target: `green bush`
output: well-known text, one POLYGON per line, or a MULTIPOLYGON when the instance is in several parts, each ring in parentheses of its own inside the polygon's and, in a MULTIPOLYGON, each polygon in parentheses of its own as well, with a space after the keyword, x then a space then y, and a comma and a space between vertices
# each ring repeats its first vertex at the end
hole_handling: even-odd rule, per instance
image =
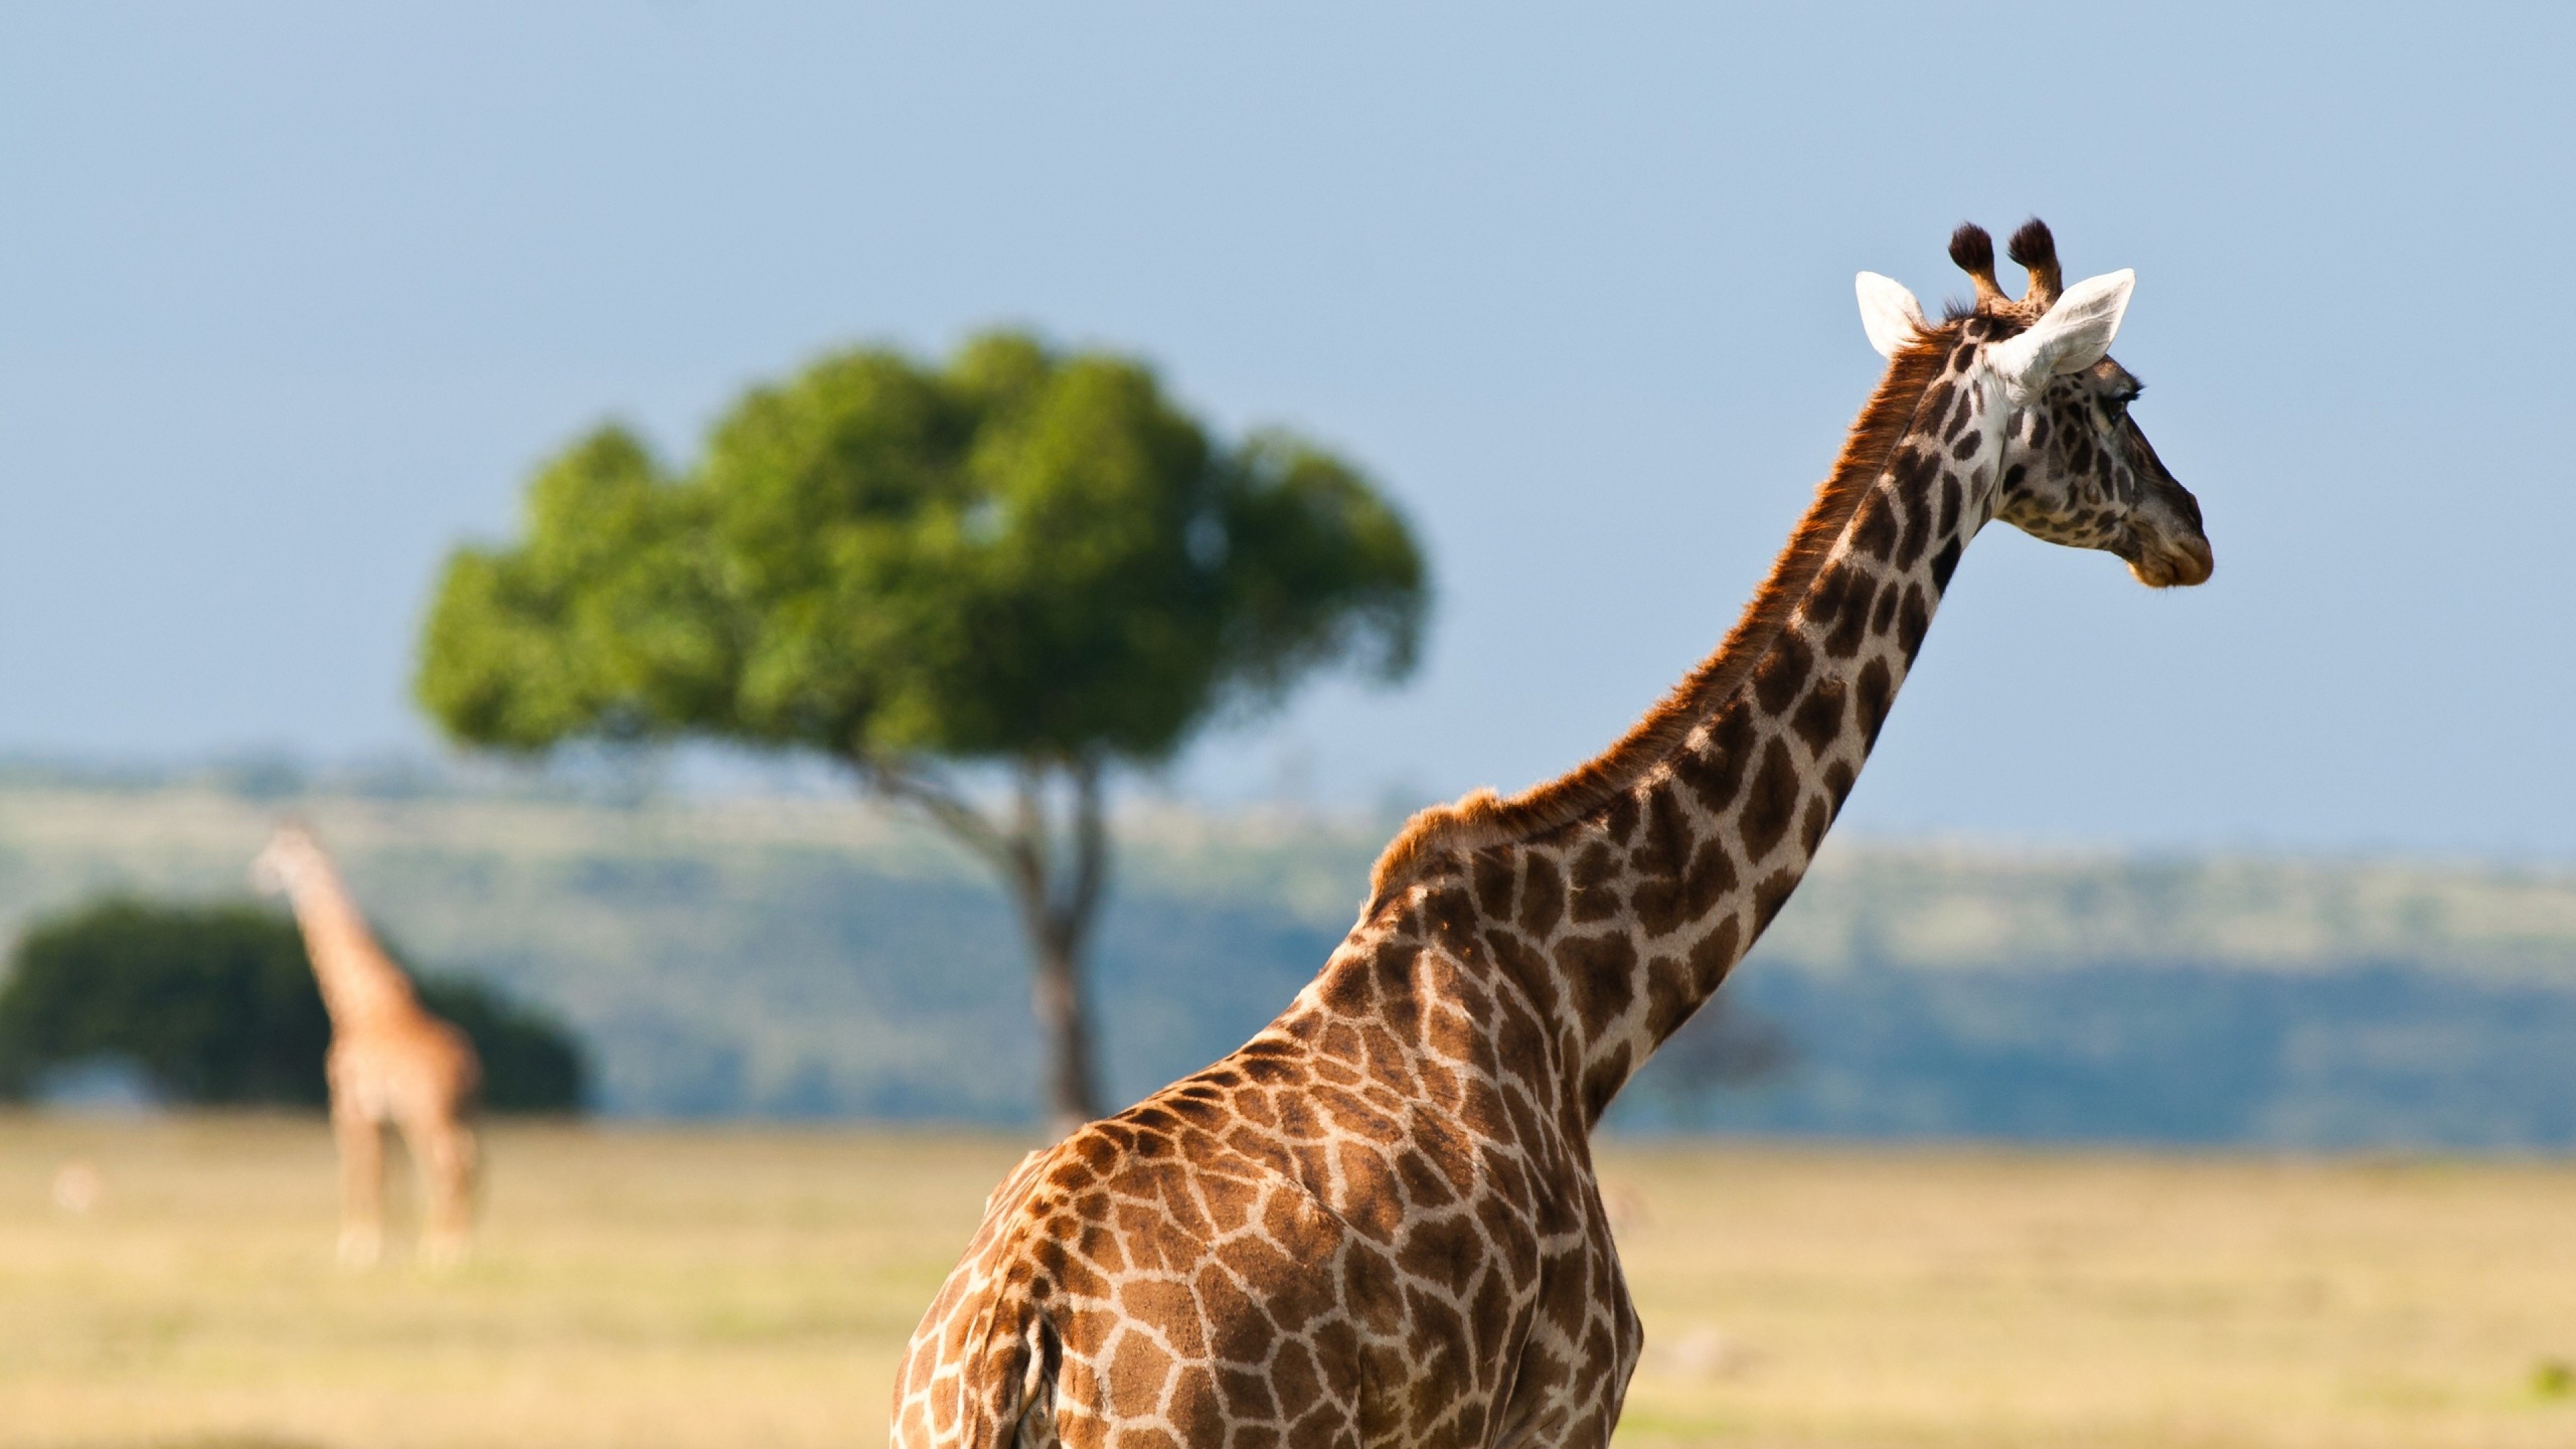
MULTIPOLYGON (((24 1099, 47 1071, 102 1057, 124 1057, 146 1073, 164 1099, 187 1104, 320 1106, 328 1099, 323 1066, 331 1027, 293 920, 251 904, 177 906, 111 897, 39 923, 19 941, 0 991, 0 1099, 24 1099)), ((422 977, 422 1002, 468 1035, 485 1065, 483 1104, 494 1111, 572 1111, 582 1105, 585 1069, 578 1043, 562 1024, 468 979, 422 977)))
POLYGON ((419 980, 419 992, 425 1006, 464 1032, 474 1043, 483 1068, 482 1103, 497 1112, 564 1112, 580 1110, 584 1097, 585 1062, 578 1043, 568 1029, 550 1015, 509 1000, 481 982, 467 978, 430 976, 419 980))

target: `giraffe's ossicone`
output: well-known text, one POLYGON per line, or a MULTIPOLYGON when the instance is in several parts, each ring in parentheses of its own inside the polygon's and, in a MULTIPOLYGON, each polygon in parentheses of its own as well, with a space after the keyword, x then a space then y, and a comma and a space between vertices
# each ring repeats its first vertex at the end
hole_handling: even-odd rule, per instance
POLYGON ((991 1196, 983 1224, 917 1329, 895 1390, 897 1446, 1252 1449, 1605 1444, 1641 1343, 1591 1165, 1589 1132, 1636 1067, 1707 999, 1793 891, 1862 766, 1970 538, 1998 517, 2045 540, 2113 551, 2149 586, 2201 583, 2213 566, 2196 501, 2164 468, 2128 411, 2140 384, 2107 354, 2132 291, 2127 271, 2062 287, 2050 234, 2034 220, 2012 238, 2031 283, 2019 300, 2001 293, 1986 233, 1961 227, 1950 254, 1977 282, 1977 304, 1933 323, 1897 283, 1861 275, 1862 320, 1889 365, 1787 548, 1722 644, 1624 738, 1571 774, 1507 800, 1485 791, 1415 817, 1380 859, 1360 921, 1279 1019, 1226 1059, 1028 1158, 991 1196))

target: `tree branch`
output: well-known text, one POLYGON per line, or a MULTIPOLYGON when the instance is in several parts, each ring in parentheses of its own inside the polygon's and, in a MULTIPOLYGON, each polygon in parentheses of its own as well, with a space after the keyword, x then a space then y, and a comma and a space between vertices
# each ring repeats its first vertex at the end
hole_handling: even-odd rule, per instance
POLYGON ((869 788, 891 799, 919 809, 965 845, 998 868, 1014 872, 1018 867, 1009 836, 944 782, 907 763, 856 751, 844 757, 869 788))

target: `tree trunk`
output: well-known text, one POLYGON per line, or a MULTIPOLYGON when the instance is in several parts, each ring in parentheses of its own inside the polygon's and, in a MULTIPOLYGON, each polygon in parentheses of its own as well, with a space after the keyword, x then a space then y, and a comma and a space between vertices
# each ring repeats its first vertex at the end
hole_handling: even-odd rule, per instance
POLYGON ((1032 1006, 1048 1044, 1046 1087, 1050 1139, 1060 1139, 1100 1115, 1093 1058, 1091 1027, 1080 945, 1042 927, 1031 932, 1035 974, 1032 1006))
POLYGON ((1048 1042, 1047 1092, 1050 1131, 1059 1139, 1101 1114, 1086 986, 1087 947, 1106 877, 1107 849, 1097 760, 1078 760, 1065 767, 1072 788, 1066 845, 1070 859, 1059 861, 1046 811, 1046 771, 1043 765, 1025 765, 1019 773, 1012 850, 1019 869, 1009 872, 1020 904, 1036 967, 1032 1006, 1048 1042))
POLYGON ((1096 757, 1021 761, 1016 771, 1012 818, 1006 828, 935 779, 897 761, 855 752, 849 762, 873 790, 920 808, 965 845, 994 864, 1019 911, 1033 960, 1033 1009, 1045 1038, 1048 1062, 1044 1079, 1050 1132, 1059 1139, 1102 1114, 1085 978, 1089 942, 1108 877, 1109 855, 1102 796, 1103 763, 1096 757), (1059 770, 1070 784, 1070 817, 1059 831, 1048 817, 1048 783, 1059 770))

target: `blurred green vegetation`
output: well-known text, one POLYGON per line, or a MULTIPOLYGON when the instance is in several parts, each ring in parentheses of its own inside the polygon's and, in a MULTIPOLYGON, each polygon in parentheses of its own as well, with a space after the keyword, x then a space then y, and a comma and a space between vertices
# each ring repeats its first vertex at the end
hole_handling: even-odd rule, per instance
MULTIPOLYGON (((184 1104, 321 1106, 328 1098, 324 1062, 332 1031, 296 924, 273 909, 246 903, 166 904, 119 894, 37 921, 19 938, 0 986, 0 1100, 24 1099, 52 1073, 107 1059, 140 1071, 160 1100, 184 1104)), ((585 1074, 580 1046, 565 1026, 476 980, 416 974, 423 1005, 467 1034, 483 1064, 482 1105, 499 1112, 571 1112, 582 1107, 585 1074)))
POLYGON ((171 1101, 209 1105, 278 1104, 319 1106, 328 1096, 322 1068, 331 1028, 293 922, 251 904, 162 907, 134 897, 111 897, 38 922, 17 942, 0 995, 0 1097, 24 1100, 48 1072, 102 1057, 119 1058, 144 1072, 159 1095, 171 1101))

